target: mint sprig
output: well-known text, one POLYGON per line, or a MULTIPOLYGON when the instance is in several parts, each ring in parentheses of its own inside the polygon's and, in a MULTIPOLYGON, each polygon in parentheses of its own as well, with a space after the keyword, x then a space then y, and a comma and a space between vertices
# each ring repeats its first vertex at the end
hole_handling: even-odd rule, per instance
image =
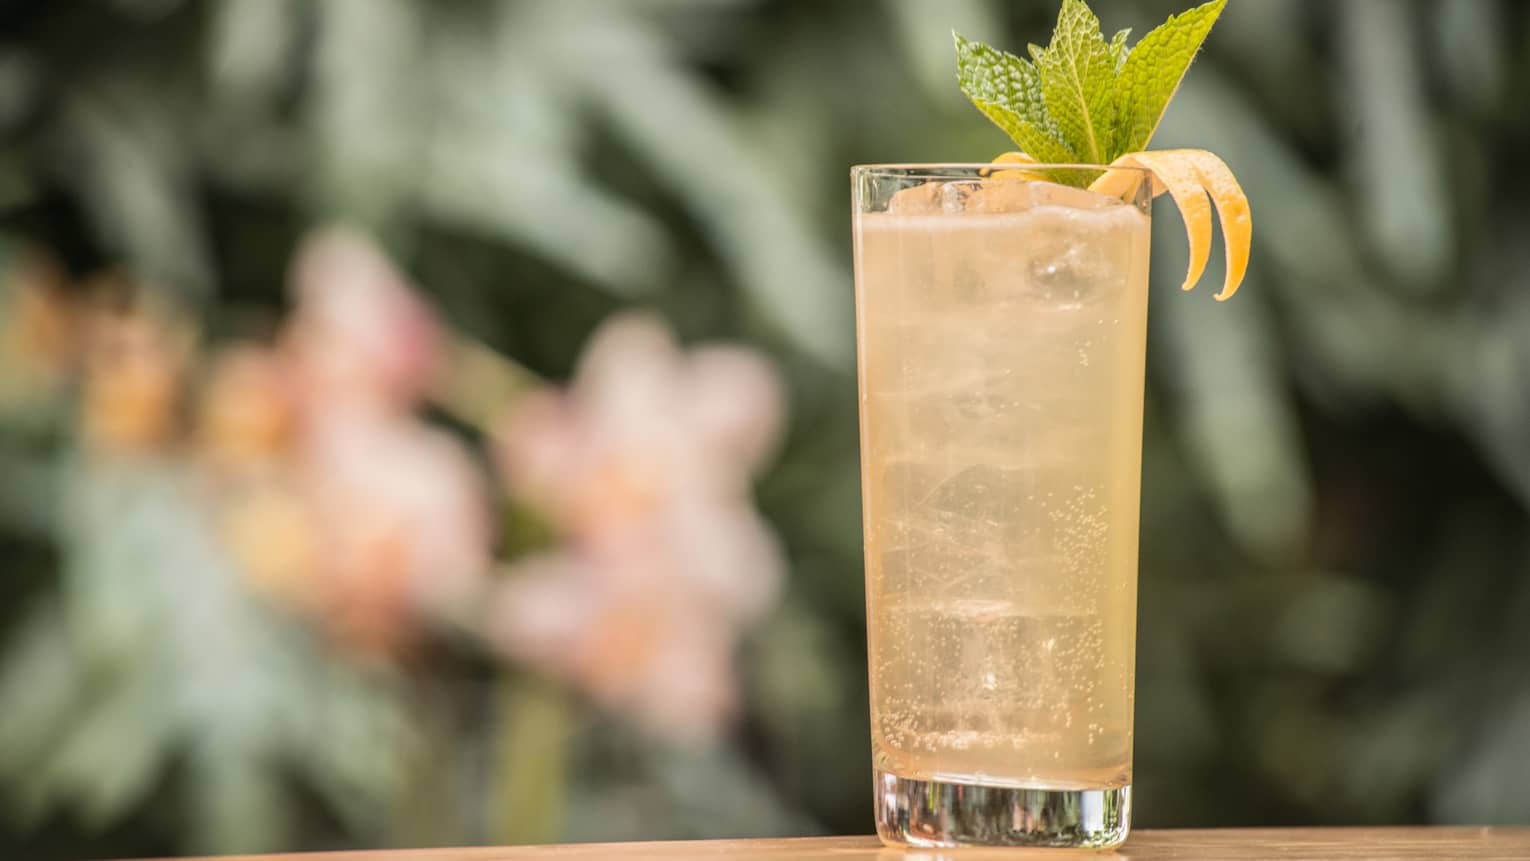
POLYGON ((1128 47, 1129 30, 1121 30, 1107 43, 1097 18, 1083 0, 1063 0, 1052 41, 1045 47, 1030 45, 1030 61, 955 34, 958 59, 958 79, 963 92, 1029 156, 1044 163, 1108 164, 1124 154, 1145 149, 1193 59, 1227 2, 1214 0, 1169 19, 1142 38, 1135 47, 1128 47))

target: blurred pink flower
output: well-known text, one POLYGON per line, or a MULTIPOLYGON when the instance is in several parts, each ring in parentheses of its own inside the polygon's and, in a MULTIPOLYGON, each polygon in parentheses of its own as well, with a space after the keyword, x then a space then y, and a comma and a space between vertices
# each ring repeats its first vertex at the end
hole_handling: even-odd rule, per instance
POLYGON ((140 454, 168 447, 177 437, 182 384, 190 353, 188 334, 167 318, 145 309, 136 308, 124 310, 99 310, 90 317, 82 387, 81 422, 84 439, 94 451, 118 454, 140 454))
POLYGON ((23 366, 27 373, 59 378, 79 359, 78 352, 82 347, 83 308, 71 289, 70 280, 60 264, 50 256, 36 251, 23 251, 19 260, 9 263, 0 277, 0 292, 5 308, 0 317, 0 355, 23 366))
POLYGON ((259 344, 245 343, 226 347, 213 358, 210 375, 202 391, 198 412, 198 441, 205 456, 218 467, 237 468, 267 462, 280 457, 290 448, 295 430, 296 396, 289 368, 277 353, 259 344))
POLYGON ((274 469, 247 470, 223 484, 228 514, 225 537, 257 585, 291 605, 318 614, 342 643, 367 651, 393 652, 409 641, 422 615, 456 615, 473 600, 489 569, 494 538, 492 512, 481 469, 458 439, 425 423, 416 412, 441 360, 445 337, 430 308, 371 241, 342 229, 327 229, 306 240, 291 271, 296 307, 277 349, 246 347, 223 357, 203 399, 201 438, 212 464, 259 464, 262 458, 279 458, 274 469))
POLYGON ((286 346, 301 371, 301 380, 317 400, 369 401, 383 406, 408 408, 416 404, 431 385, 442 364, 443 335, 434 313, 372 241, 345 228, 328 228, 313 235, 302 245, 291 269, 291 288, 296 304, 295 315, 286 333, 286 346))
POLYGON ((775 537, 751 505, 750 479, 769 454, 782 424, 783 398, 778 378, 763 358, 743 349, 713 346, 682 353, 662 324, 649 317, 625 315, 596 332, 568 391, 532 394, 507 416, 497 437, 500 466, 513 492, 546 515, 566 545, 512 565, 492 610, 494 636, 505 653, 566 679, 608 707, 628 712, 656 731, 682 738, 716 733, 735 705, 732 653, 741 631, 773 606, 784 568, 775 537))
POLYGON ((312 415, 302 442, 300 466, 313 514, 322 531, 318 543, 326 613, 344 632, 364 640, 389 639, 390 633, 420 611, 449 616, 459 614, 475 595, 490 566, 493 531, 487 492, 480 470, 458 440, 407 415, 391 416, 335 405, 312 415))

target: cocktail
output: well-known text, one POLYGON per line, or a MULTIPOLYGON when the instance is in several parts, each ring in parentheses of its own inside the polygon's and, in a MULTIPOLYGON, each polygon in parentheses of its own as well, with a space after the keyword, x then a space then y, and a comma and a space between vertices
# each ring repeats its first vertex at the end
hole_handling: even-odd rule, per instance
MULTIPOLYGON (((1064 33, 1093 32, 1120 76, 1154 34, 1128 54, 1122 38, 1107 44, 1081 0, 1066 0, 1053 47, 1040 51, 1034 64, 958 39, 964 90, 1028 149, 1070 156, 1068 164, 1042 164, 1022 153, 985 165, 870 165, 852 171, 872 738, 878 832, 889 843, 938 846, 977 845, 1113 846, 1125 840, 1130 822, 1139 502, 1151 200, 1156 192, 1171 190, 1191 233, 1192 285, 1206 261, 1212 197, 1219 207, 1229 250, 1227 297, 1247 264, 1248 207, 1225 165, 1208 153, 1119 151, 1132 140, 1132 102, 1122 95, 1091 145, 1035 111, 1052 91, 1046 79, 1064 33), (1034 78, 1038 98, 1009 91, 1034 78)), ((1173 86, 1223 5, 1218 0, 1167 23, 1194 38, 1173 86)))
MULTIPOLYGON (((1076 829, 1083 841, 1109 843, 1124 836, 1130 786, 1137 538, 1149 242, 1148 177, 1126 201, 1037 179, 985 179, 980 167, 858 167, 855 223, 873 751, 879 794, 900 798, 900 830, 915 838, 928 817, 955 811, 941 796, 982 787, 1001 796, 1040 791, 1032 801, 1003 803, 1053 820, 1058 837, 1076 829)), ((987 817, 958 826, 966 839, 987 842, 987 817)))

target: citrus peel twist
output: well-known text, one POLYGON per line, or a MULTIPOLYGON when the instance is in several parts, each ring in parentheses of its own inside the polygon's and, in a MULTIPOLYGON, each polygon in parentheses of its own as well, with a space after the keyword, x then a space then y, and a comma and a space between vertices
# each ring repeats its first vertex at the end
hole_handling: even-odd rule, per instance
MULTIPOLYGON (((1220 302, 1233 296, 1246 277, 1253 231, 1250 204, 1231 170, 1219 157, 1205 150, 1179 149, 1129 153, 1113 161, 1110 168, 1135 168, 1148 171, 1152 177, 1154 198, 1168 191, 1174 201, 1185 224, 1189 246, 1189 269, 1182 289, 1190 290, 1200 281, 1209 259, 1212 240, 1212 207, 1214 202, 1227 253, 1224 285, 1215 298, 1220 302)), ((1135 170, 1108 170, 1090 185, 1091 192, 1123 198, 1134 190, 1141 177, 1135 170)), ((1046 181, 1048 177, 1035 172, 1009 168, 992 172, 992 177, 1046 181)), ((1037 164, 1023 153, 1013 152, 996 157, 993 164, 1014 165, 1037 164)))

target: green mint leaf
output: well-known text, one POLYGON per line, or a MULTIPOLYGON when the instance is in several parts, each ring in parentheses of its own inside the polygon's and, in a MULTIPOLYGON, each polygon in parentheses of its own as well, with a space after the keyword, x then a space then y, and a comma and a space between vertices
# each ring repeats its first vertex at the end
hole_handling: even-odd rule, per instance
POLYGON ((1173 17, 1147 34, 1134 48, 1127 45, 1131 30, 1120 30, 1106 43, 1097 18, 1083 0, 1062 0, 1056 30, 1048 46, 1029 45, 1030 61, 955 35, 958 57, 958 78, 964 93, 1032 158, 1047 163, 1109 164, 1123 154, 1145 150, 1184 75, 1227 2, 1214 0, 1173 17))
POLYGON ((1092 164, 1105 163, 1113 154, 1112 149, 1117 140, 1116 59, 1102 35, 1098 19, 1082 0, 1063 0, 1053 39, 1044 51, 1032 45, 1032 55, 1039 75, 1046 110, 1056 124, 1064 139, 1081 158, 1092 164))
POLYGON ((1212 0, 1202 5, 1170 18, 1167 22, 1151 31, 1132 49, 1122 65, 1116 86, 1118 106, 1115 155, 1144 150, 1155 132, 1164 113, 1191 63, 1224 7, 1227 0, 1212 0))
POLYGON ((1109 43, 1109 48, 1115 63, 1115 71, 1118 76, 1129 54, 1130 50, 1126 43, 1132 31, 1130 27, 1117 32, 1109 43))
POLYGON ((1030 158, 1046 163, 1071 163, 1079 160, 1078 155, 1062 141, 1061 136, 1044 103, 1043 90, 1037 68, 1026 60, 954 34, 958 56, 958 80, 962 90, 978 109, 1009 135, 1030 158))

